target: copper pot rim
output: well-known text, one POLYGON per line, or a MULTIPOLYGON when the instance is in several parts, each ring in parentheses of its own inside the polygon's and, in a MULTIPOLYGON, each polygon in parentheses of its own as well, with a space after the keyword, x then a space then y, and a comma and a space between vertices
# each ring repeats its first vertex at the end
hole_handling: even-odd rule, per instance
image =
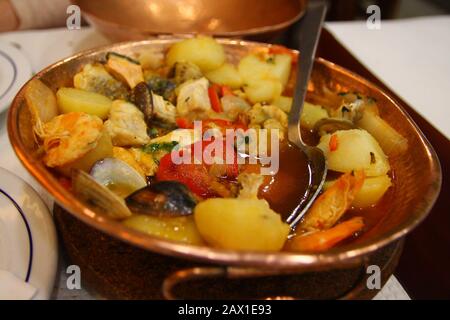
MULTIPOLYGON (((40 160, 33 157, 28 153, 20 137, 18 118, 21 94, 28 82, 33 79, 42 77, 45 73, 70 61, 114 49, 155 44, 169 44, 183 39, 178 37, 171 38, 121 42, 83 51, 54 63, 34 75, 19 91, 13 101, 8 113, 7 125, 10 142, 17 156, 27 170, 54 198, 57 203, 70 213, 88 225, 118 239, 140 248, 161 254, 195 261, 232 266, 304 270, 317 270, 325 268, 343 266, 361 262, 364 257, 377 250, 403 237, 410 232, 427 217, 437 198, 441 187, 442 177, 440 162, 432 146, 411 118, 402 107, 380 88, 362 77, 323 58, 315 58, 317 63, 344 73, 355 80, 378 91, 401 111, 403 115, 418 134, 421 143, 427 151, 432 173, 435 179, 410 215, 410 219, 400 224, 389 233, 375 236, 365 243, 352 244, 336 248, 324 253, 260 252, 227 250, 204 246, 196 246, 174 242, 145 234, 124 226, 120 223, 101 216, 97 214, 84 205, 70 192, 61 186, 53 174, 44 166, 40 160)), ((272 46, 262 43, 233 39, 217 39, 221 44, 249 46, 272 46)))
MULTIPOLYGON (((134 27, 117 23, 100 17, 91 12, 84 10, 82 12, 88 22, 95 21, 100 22, 104 28, 115 29, 119 28, 122 29, 126 29, 133 34, 150 36, 165 35, 175 36, 186 35, 193 35, 202 34, 225 38, 236 38, 259 35, 279 31, 287 28, 295 23, 304 16, 306 9, 305 0, 299 0, 302 4, 301 9, 296 15, 289 19, 279 23, 267 26, 256 27, 233 31, 211 32, 206 31, 186 32, 178 33, 155 31, 148 29, 141 29, 134 27)), ((75 5, 77 1, 71 0, 75 5)))

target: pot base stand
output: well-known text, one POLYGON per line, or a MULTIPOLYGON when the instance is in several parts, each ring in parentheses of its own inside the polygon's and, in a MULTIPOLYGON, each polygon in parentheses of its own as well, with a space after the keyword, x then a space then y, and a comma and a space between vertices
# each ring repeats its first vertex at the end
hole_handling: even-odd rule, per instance
MULTIPOLYGON (((163 299, 162 287, 165 280, 176 271, 198 267, 219 269, 215 266, 170 257, 147 251, 126 244, 86 225, 55 204, 54 215, 57 227, 70 263, 79 266, 81 271, 81 286, 94 296, 109 299, 163 299)), ((372 299, 380 290, 366 288, 367 274, 364 268, 358 267, 351 269, 341 269, 328 271, 304 273, 296 275, 268 276, 264 277, 240 279, 228 279, 224 277, 205 278, 180 283, 173 288, 173 296, 188 299, 256 299, 294 297, 300 299, 372 299)), ((381 285, 386 282, 392 274, 397 264, 402 250, 403 242, 400 241, 381 249, 369 257, 366 265, 378 265, 381 270, 381 285)))

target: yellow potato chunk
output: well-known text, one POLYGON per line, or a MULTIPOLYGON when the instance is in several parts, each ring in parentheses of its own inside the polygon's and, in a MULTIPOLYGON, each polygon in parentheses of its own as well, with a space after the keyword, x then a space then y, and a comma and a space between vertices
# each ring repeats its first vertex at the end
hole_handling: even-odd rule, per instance
POLYGON ((143 215, 134 215, 124 221, 124 225, 150 235, 178 242, 196 245, 202 245, 205 244, 198 231, 192 216, 176 217, 158 217, 143 215))
POLYGON ((231 87, 232 89, 236 89, 241 87, 243 83, 242 78, 236 68, 236 67, 229 63, 225 63, 217 69, 207 72, 205 76, 211 82, 231 87))
POLYGON ((238 68, 238 70, 245 83, 253 80, 266 79, 278 80, 282 84, 283 88, 287 84, 291 71, 291 65, 292 59, 290 55, 279 54, 266 56, 251 54, 241 59, 238 68))
POLYGON ((255 55, 251 54, 246 56, 241 59, 238 66, 238 70, 243 80, 247 82, 256 79, 260 79, 269 78, 270 74, 270 65, 266 63, 259 57, 255 55))
POLYGON ((327 110, 318 105, 314 105, 307 102, 305 102, 303 108, 301 116, 301 127, 305 128, 309 130, 312 130, 317 122, 322 119, 324 118, 328 118, 329 116, 327 110))
POLYGON ((292 97, 282 96, 277 97, 279 98, 275 98, 272 102, 272 104, 278 107, 284 111, 285 113, 289 113, 291 109, 293 101, 293 99, 292 97))
POLYGON ((357 194, 354 199, 352 205, 358 208, 365 208, 370 207, 377 204, 392 184, 390 177, 387 174, 382 176, 376 177, 366 178, 361 189, 357 194))
POLYGON ((384 175, 391 169, 387 158, 377 141, 365 130, 354 129, 352 130, 341 130, 334 133, 325 135, 321 137, 318 147, 323 151, 327 160, 328 168, 334 171, 341 172, 349 172, 363 169, 367 177, 379 176, 384 175), (333 139, 331 143, 329 141, 333 139))
POLYGON ((56 94, 59 108, 62 113, 77 112, 83 112, 88 114, 97 116, 103 119, 106 119, 112 104, 112 101, 107 97, 97 93, 82 90, 73 88, 67 88, 63 87, 58 90, 56 94))
POLYGON ((258 80, 252 80, 247 83, 247 86, 243 87, 247 97, 252 103, 265 102, 269 102, 275 99, 281 95, 282 91, 282 84, 278 80, 266 79, 262 79, 258 80))
POLYGON ((216 247, 234 250, 265 251, 277 251, 281 250, 285 242, 290 229, 289 226, 282 221, 280 215, 270 209, 269 205, 265 200, 249 199, 229 199, 216 198, 206 200, 198 204, 195 209, 194 216, 197 227, 200 233, 206 242, 216 247))
POLYGON ((226 59, 224 48, 211 37, 200 36, 198 37, 181 41, 172 45, 167 54, 166 61, 169 66, 173 66, 177 62, 190 62, 196 65, 204 72, 216 69, 224 63, 226 59))
POLYGON ((293 58, 289 55, 283 54, 277 54, 273 56, 273 62, 273 63, 270 62, 271 60, 269 59, 269 64, 272 64, 271 69, 270 71, 271 75, 280 80, 283 86, 284 87, 287 83, 289 79, 291 71, 292 59, 293 58))

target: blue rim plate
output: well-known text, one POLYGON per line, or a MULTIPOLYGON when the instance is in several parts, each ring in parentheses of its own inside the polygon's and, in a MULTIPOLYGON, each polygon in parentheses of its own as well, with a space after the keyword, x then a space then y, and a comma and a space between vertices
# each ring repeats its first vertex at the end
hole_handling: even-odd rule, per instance
POLYGON ((0 168, 0 269, 8 271, 38 289, 33 299, 49 299, 53 289, 57 265, 58 251, 56 232, 51 215, 47 207, 36 192, 24 181, 5 169, 0 168))
POLYGON ((31 77, 32 73, 30 62, 28 60, 20 50, 8 43, 1 41, 0 44, 0 113, 7 109, 15 95, 26 81, 31 77))

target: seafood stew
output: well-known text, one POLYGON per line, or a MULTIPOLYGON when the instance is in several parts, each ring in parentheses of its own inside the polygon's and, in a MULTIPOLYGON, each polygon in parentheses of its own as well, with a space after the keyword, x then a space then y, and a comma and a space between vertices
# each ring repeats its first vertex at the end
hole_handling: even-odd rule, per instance
POLYGON ((302 156, 294 153, 287 140, 287 122, 295 76, 293 70, 298 58, 294 52, 278 46, 252 52, 238 61, 230 61, 219 43, 206 36, 177 42, 164 53, 150 49, 129 57, 111 51, 102 60, 84 65, 73 77, 73 85, 59 88, 55 93, 42 81, 35 79, 28 83, 25 93, 27 105, 33 117, 34 132, 42 153, 42 162, 59 177, 60 182, 96 211, 129 227, 154 236, 195 245, 204 245, 233 250, 267 251, 322 252, 353 239, 371 227, 365 216, 367 212, 382 214, 376 208, 394 182, 387 153, 403 152, 408 146, 408 141, 380 117, 376 100, 356 92, 325 93, 320 96, 309 95, 301 119, 301 128, 309 143, 318 145, 324 152, 331 173, 322 194, 294 231, 283 220, 300 201, 308 183, 308 164, 302 156), (280 167, 271 174, 261 174, 266 166, 263 155, 276 149, 280 167), (222 146, 223 152, 211 154, 214 161, 196 161, 195 148, 207 149, 213 145, 222 146), (265 153, 257 148, 254 163, 247 163, 240 158, 249 158, 251 144, 265 139, 270 142, 265 153), (175 161, 178 156, 192 161, 179 164, 175 161), (229 139, 228 132, 243 134, 229 139), (246 135, 251 129, 254 135, 246 135))

